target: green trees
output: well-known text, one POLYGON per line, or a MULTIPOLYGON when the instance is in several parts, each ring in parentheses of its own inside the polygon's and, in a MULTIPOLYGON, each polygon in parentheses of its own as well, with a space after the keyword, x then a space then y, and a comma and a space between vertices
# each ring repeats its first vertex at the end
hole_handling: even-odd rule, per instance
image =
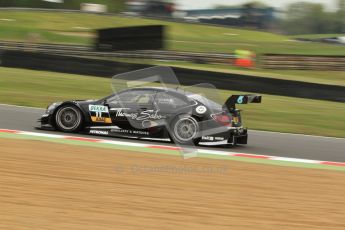
POLYGON ((288 6, 286 13, 286 17, 283 21, 282 26, 283 30, 290 34, 311 34, 334 33, 345 33, 345 0, 338 0, 339 2, 338 12, 329 12, 325 11, 323 5, 319 4, 303 2, 294 3, 288 6))
POLYGON ((338 0, 338 10, 337 14, 338 24, 338 30, 342 32, 340 33, 345 33, 345 0, 338 0))

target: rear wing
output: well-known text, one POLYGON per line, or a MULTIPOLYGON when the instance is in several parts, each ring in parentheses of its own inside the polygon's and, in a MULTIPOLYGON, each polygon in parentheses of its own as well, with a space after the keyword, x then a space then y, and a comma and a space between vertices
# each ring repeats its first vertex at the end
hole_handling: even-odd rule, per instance
POLYGON ((255 103, 261 103, 262 97, 263 96, 257 95, 232 95, 232 96, 228 98, 224 105, 229 111, 232 111, 236 109, 236 104, 240 104, 255 103))

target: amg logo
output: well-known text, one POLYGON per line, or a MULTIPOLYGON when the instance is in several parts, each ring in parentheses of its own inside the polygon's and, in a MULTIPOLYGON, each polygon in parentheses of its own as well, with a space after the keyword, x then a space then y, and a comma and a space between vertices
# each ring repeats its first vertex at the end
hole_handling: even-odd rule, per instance
POLYGON ((104 135, 108 135, 108 131, 96 130, 90 130, 89 134, 90 133, 91 134, 104 135))

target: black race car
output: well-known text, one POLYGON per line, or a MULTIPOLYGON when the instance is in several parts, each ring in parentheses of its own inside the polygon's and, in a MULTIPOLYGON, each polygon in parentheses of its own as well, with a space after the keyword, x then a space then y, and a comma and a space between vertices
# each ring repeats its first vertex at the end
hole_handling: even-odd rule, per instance
POLYGON ((242 126, 240 110, 236 109, 235 104, 257 103, 261 103, 261 96, 255 95, 234 95, 228 98, 224 105, 219 104, 198 94, 196 94, 179 89, 173 89, 149 87, 143 87, 139 88, 133 88, 124 90, 99 100, 67 101, 50 104, 40 120, 42 129, 54 129, 66 132, 82 132, 97 135, 120 137, 129 137, 153 139, 169 139, 178 144, 225 145, 247 144, 247 129, 242 126))

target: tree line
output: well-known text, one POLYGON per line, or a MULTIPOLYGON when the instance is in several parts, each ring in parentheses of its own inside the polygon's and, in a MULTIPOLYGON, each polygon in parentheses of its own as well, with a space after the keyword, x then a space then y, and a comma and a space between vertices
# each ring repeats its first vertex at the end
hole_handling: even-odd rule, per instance
POLYGON ((280 22, 280 26, 283 30, 290 34, 313 34, 336 33, 345 33, 345 0, 338 0, 338 4, 337 11, 333 12, 326 11, 323 5, 315 3, 299 2, 289 5, 287 10, 286 15, 280 22))

